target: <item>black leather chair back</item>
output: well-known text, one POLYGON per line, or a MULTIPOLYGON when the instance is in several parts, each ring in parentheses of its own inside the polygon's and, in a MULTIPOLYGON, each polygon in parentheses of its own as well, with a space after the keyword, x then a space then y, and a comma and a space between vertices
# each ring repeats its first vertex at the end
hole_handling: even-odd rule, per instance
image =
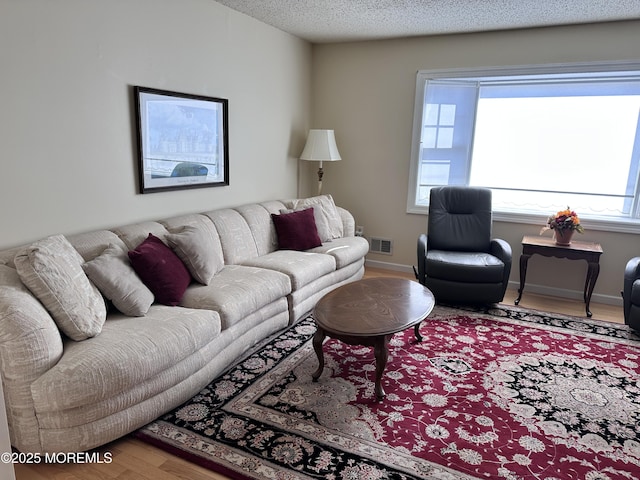
POLYGON ((464 251, 472 252, 477 251, 488 252, 490 248, 492 221, 492 203, 491 190, 486 188, 455 186, 444 186, 431 188, 428 222, 428 237, 429 249, 464 251))

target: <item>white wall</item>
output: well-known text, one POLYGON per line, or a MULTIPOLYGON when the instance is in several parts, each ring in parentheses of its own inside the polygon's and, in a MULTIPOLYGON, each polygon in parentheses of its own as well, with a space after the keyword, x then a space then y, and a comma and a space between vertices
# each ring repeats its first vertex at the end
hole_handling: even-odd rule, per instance
MULTIPOLYGON (((607 24, 365 42, 319 45, 314 46, 313 128, 333 128, 343 161, 325 165, 324 191, 333 194, 337 203, 354 211, 357 224, 365 226, 365 236, 373 235, 394 240, 394 256, 369 254, 368 259, 406 266, 416 264, 416 242, 418 235, 426 230, 426 216, 406 213, 416 71, 425 69, 618 60, 638 60, 640 56, 640 21, 607 24)), ((602 301, 619 301, 624 266, 629 257, 640 254, 640 243, 635 235, 588 231, 580 239, 601 243, 605 252, 601 259, 601 271, 594 297, 602 301)), ((527 284, 571 291, 555 290, 560 294, 576 294, 583 289, 587 263, 544 258, 535 255, 529 262, 527 284)), ((509 241, 515 251, 511 280, 518 281, 520 244, 523 235, 537 235, 542 225, 495 223, 494 234, 509 241)), ((578 169, 580 160, 576 157, 575 164, 578 169)), ((517 176, 527 172, 512 172, 517 176)))
POLYGON ((311 47, 308 43, 209 0, 1 0, 0 13, 0 248, 21 244, 55 233, 71 233, 264 200, 293 197, 298 194, 298 154, 303 148, 310 117, 311 47), (230 186, 140 195, 138 191, 136 141, 133 108, 133 85, 225 98, 229 99, 230 139, 230 186))

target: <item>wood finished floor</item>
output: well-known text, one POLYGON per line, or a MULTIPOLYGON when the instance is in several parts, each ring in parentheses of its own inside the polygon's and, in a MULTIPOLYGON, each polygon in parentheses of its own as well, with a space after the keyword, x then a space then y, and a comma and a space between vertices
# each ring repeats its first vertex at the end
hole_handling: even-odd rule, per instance
MULTIPOLYGON (((15 465, 16 480, 189 480, 219 480, 228 478, 195 465, 138 440, 129 435, 101 448, 99 452, 111 452, 113 461, 109 464, 29 465, 15 465)), ((577 301, 526 293, 521 300, 520 306, 530 308, 585 317, 584 303, 577 301)), ((623 323, 622 307, 600 304, 592 302, 591 309, 594 319, 623 323)), ((378 269, 368 268, 364 277, 391 276, 413 279, 413 276, 405 273, 378 269)), ((512 305, 517 295, 516 290, 508 290, 504 300, 505 304, 512 305)))

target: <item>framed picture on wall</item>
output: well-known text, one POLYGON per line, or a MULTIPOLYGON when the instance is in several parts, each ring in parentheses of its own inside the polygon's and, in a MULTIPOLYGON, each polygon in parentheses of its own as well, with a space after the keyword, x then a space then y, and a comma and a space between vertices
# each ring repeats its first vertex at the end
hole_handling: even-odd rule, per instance
POLYGON ((139 177, 141 194, 161 191, 221 186, 229 185, 228 118, 228 100, 218 98, 187 94, 136 86, 134 90, 136 119, 138 135, 139 177))

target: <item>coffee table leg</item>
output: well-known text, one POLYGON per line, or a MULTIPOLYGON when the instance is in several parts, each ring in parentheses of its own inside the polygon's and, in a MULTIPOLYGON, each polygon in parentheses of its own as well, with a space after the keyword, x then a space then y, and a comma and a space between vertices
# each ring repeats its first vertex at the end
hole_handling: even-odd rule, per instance
POLYGON ((414 333, 416 338, 418 342, 421 342, 423 339, 419 331, 419 329, 421 322, 414 326, 414 333))
POLYGON ((324 369, 324 357, 322 347, 326 335, 323 329, 317 326, 317 330, 314 335, 313 342, 313 346, 318 359, 319 365, 317 370, 312 374, 312 378, 313 382, 317 382, 324 369))
POLYGON ((376 361, 375 393, 377 400, 381 400, 386 396, 381 384, 381 380, 388 360, 388 346, 389 336, 381 336, 376 339, 374 347, 374 353, 376 361))

